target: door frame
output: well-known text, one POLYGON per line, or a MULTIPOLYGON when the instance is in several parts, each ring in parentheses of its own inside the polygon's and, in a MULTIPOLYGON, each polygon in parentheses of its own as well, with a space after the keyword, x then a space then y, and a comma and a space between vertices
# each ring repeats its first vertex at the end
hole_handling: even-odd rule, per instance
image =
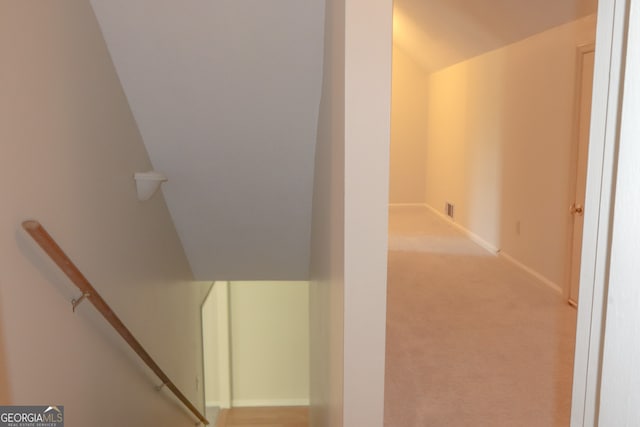
POLYGON ((577 329, 572 404, 571 427, 591 427, 597 425, 607 283, 609 266, 614 187, 616 168, 622 78, 623 74, 629 0, 600 0, 598 7, 594 75, 585 209, 577 329))
MULTIPOLYGON (((569 171, 569 197, 567 201, 567 207, 571 205, 575 200, 575 196, 578 185, 578 179, 580 139, 581 108, 584 94, 582 93, 584 64, 584 56, 588 53, 595 51, 595 42, 584 43, 576 47, 576 62, 574 100, 574 111, 572 137, 572 144, 569 171)), ((575 216, 571 214, 567 214, 567 222, 569 231, 567 245, 567 265, 565 273, 565 283, 563 287, 563 293, 570 305, 574 305, 571 300, 571 294, 573 266, 573 258, 581 255, 574 253, 573 242, 575 235, 575 216)))

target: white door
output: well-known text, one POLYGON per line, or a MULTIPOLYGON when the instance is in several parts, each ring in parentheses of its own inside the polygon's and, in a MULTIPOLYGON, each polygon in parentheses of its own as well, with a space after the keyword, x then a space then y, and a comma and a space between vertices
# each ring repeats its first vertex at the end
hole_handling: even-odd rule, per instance
POLYGON ((594 67, 594 49, 593 45, 579 48, 578 66, 577 103, 576 146, 574 158, 576 175, 575 180, 575 195, 570 207, 570 211, 573 221, 571 248, 570 260, 569 301, 572 305, 577 305, 579 289, 580 266, 584 217, 584 207, 586 188, 587 162, 590 124, 591 104, 594 67))

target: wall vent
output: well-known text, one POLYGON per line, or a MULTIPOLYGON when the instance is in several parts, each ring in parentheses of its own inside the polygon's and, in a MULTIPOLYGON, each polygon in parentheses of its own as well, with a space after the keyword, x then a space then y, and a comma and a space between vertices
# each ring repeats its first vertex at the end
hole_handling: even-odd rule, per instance
POLYGON ((452 204, 453 203, 447 202, 445 204, 445 211, 446 215, 452 219, 454 219, 454 205, 452 204))

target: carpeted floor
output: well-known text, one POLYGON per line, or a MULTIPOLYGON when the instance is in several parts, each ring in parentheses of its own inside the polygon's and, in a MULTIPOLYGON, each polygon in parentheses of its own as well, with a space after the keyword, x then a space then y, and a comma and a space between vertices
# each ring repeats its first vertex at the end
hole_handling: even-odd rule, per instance
POLYGON ((569 425, 576 312, 556 293, 502 259, 491 255, 467 239, 455 228, 425 208, 393 208, 390 215, 385 414, 385 427, 483 427, 515 426, 520 427, 556 427, 569 425))

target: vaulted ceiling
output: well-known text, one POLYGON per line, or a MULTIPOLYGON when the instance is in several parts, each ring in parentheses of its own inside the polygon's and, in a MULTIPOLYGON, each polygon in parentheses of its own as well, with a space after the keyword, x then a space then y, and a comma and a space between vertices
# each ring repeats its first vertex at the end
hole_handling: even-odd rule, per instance
MULTIPOLYGON (((91 0, 124 90, 155 169, 164 172, 169 179, 162 189, 193 271, 198 279, 267 280, 306 279, 308 274, 313 166, 322 69, 324 0, 91 0)), ((596 11, 595 0, 395 0, 394 41, 428 70, 435 70, 596 11)))
POLYGON ((512 43, 556 26, 564 24, 596 12, 597 0, 394 0, 394 43, 412 56, 426 71, 431 72, 512 43))

